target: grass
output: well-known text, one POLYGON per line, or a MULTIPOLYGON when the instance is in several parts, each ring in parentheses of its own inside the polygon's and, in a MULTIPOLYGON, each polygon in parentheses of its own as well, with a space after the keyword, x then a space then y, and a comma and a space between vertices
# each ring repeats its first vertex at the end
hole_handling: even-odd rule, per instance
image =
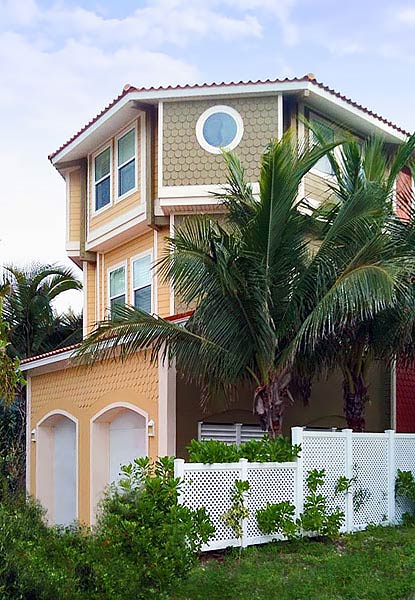
POLYGON ((182 583, 172 596, 172 600, 253 600, 260 599, 293 600, 415 600, 415 527, 377 527, 352 535, 343 536, 335 543, 324 543, 313 541, 283 542, 248 548, 243 552, 240 561, 238 552, 233 551, 225 554, 223 561, 211 560, 201 562, 190 575, 189 579, 182 583))

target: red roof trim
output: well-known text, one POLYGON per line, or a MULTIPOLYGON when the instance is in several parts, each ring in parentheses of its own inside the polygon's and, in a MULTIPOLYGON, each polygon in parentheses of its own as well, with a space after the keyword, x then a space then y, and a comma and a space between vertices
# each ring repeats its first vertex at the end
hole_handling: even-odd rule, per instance
POLYGON ((128 94, 132 92, 145 92, 152 93, 160 91, 170 91, 192 89, 201 89, 233 86, 238 85, 256 85, 263 84, 311 82, 328 93, 358 109, 405 135, 411 135, 407 131, 364 106, 352 100, 339 92, 308 75, 298 78, 271 79, 259 80, 253 80, 233 82, 220 82, 186 85, 147 87, 137 87, 127 84, 120 95, 119 95, 92 119, 68 140, 47 157, 51 160, 91 126, 102 116, 107 112, 119 101, 128 94))
POLYGON ((78 343, 65 347, 61 348, 45 353, 27 358, 21 360, 20 363, 21 365, 36 361, 45 358, 54 356, 68 352, 77 348, 81 345, 78 343))

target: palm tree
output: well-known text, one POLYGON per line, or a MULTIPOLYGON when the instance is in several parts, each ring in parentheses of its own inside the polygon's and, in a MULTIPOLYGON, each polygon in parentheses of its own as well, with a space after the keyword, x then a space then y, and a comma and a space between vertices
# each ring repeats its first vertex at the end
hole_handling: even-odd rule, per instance
MULTIPOLYGON (((364 408, 369 398, 367 375, 374 359, 381 359, 390 362, 398 356, 409 358, 413 356, 412 343, 408 342, 408 335, 413 339, 412 335, 415 325, 415 307, 414 289, 407 285, 405 294, 398 293, 394 305, 376 314, 374 318, 366 318, 361 323, 343 328, 339 326, 335 338, 321 347, 320 363, 325 363, 330 370, 339 366, 343 374, 343 395, 345 416, 349 427, 356 431, 365 430, 364 408)), ((391 154, 386 145, 379 139, 370 139, 363 145, 352 139, 342 146, 339 160, 334 155, 330 157, 337 182, 332 186, 334 202, 321 208, 329 222, 337 213, 359 190, 376 189, 384 195, 383 214, 380 215, 380 224, 386 218, 397 237, 408 244, 408 248, 415 246, 415 223, 413 207, 413 195, 411 187, 407 185, 396 185, 396 181, 404 168, 412 165, 415 142, 414 136, 398 148, 395 154, 391 154), (393 217, 396 206, 399 206, 399 218, 393 217)))
POLYGON ((297 374, 302 378, 318 348, 334 335, 336 327, 351 326, 375 315, 395 302, 397 287, 406 294, 406 277, 414 257, 404 240, 395 234, 383 205, 385 201, 383 190, 367 187, 357 190, 337 211, 333 218, 322 223, 320 214, 298 198, 298 188, 302 178, 322 156, 333 149, 335 144, 298 149, 289 133, 281 140, 270 143, 262 159, 259 181, 259 198, 254 195, 252 187, 245 181, 243 167, 233 153, 224 153, 228 174, 228 182, 221 196, 227 211, 227 224, 223 226, 205 215, 185 221, 168 242, 168 250, 157 266, 161 276, 173 283, 175 291, 185 303, 197 305, 195 311, 183 327, 129 306, 120 307, 114 319, 101 321, 80 348, 77 356, 83 360, 96 360, 118 355, 122 359, 146 347, 153 362, 160 354, 169 361, 175 360, 178 370, 188 379, 201 384, 208 395, 232 388, 246 380, 256 389, 253 393, 254 406, 263 427, 272 436, 280 435, 284 410, 293 400, 290 385, 297 374), (324 227, 325 233, 318 246, 309 244, 313 232, 324 227))
MULTIPOLYGON (((25 358, 54 349, 63 341, 64 337, 68 337, 75 332, 67 329, 66 334, 62 337, 63 318, 57 315, 53 307, 53 301, 62 293, 69 290, 81 290, 81 283, 75 278, 70 269, 55 265, 33 264, 26 268, 20 268, 12 266, 5 267, 5 272, 11 291, 4 297, 3 316, 9 327, 8 336, 10 353, 21 358, 25 358)), ((73 323, 75 331, 79 331, 79 323, 73 323)), ((77 342, 81 338, 78 334, 77 342)))

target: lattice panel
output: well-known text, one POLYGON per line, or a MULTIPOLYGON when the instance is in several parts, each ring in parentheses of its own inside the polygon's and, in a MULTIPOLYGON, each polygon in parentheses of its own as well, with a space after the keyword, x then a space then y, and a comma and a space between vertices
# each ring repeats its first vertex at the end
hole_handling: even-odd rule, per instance
MULTIPOLYGON (((235 480, 240 478, 240 469, 230 469, 222 470, 206 469, 199 471, 185 471, 184 480, 183 484, 181 488, 182 494, 182 503, 193 509, 204 507, 209 515, 215 528, 215 536, 211 538, 210 543, 214 543, 223 540, 229 541, 234 540, 235 535, 231 529, 225 525, 221 517, 231 506, 231 493, 235 480)), ((226 547, 225 543, 222 547, 226 547)))
MULTIPOLYGON (((395 438, 395 467, 396 465, 395 478, 399 468, 402 471, 411 471, 415 477, 415 435, 397 434, 395 438)), ((403 513, 412 511, 411 502, 398 498, 396 500, 396 512, 395 516, 397 521, 401 520, 403 513)))
POLYGON ((353 490, 354 526, 360 528, 370 523, 379 524, 388 520, 388 440, 384 437, 367 437, 363 434, 353 434, 352 446, 353 466, 353 472, 356 479, 353 490))
POLYGON ((288 501, 294 504, 295 500, 295 468, 264 467, 260 466, 258 467, 248 468, 248 480, 250 484, 250 489, 248 497, 248 507, 250 514, 248 521, 247 536, 249 538, 263 535, 258 528, 256 518, 256 511, 266 506, 267 502, 272 503, 276 503, 284 501, 288 501))
POLYGON ((327 507, 331 510, 338 508, 344 512, 346 509, 345 494, 340 494, 336 495, 335 490, 337 483, 339 477, 346 475, 346 440, 343 433, 338 434, 334 433, 327 437, 318 434, 312 435, 305 433, 302 445, 302 450, 304 474, 304 485, 303 492, 305 497, 308 492, 308 488, 306 482, 307 472, 313 469, 325 469, 325 480, 324 484, 320 489, 320 493, 324 495, 327 499, 327 507))

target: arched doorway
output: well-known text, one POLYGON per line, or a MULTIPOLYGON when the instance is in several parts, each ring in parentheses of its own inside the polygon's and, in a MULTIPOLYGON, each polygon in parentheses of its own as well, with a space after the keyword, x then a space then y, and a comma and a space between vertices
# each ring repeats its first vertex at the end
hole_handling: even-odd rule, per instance
POLYGON ((93 523, 97 507, 107 486, 111 483, 119 481, 120 477, 120 467, 131 462, 138 457, 146 456, 148 452, 147 419, 147 414, 133 405, 120 403, 111 405, 98 413, 91 421, 91 519, 93 523))
POLYGON ((77 420, 71 415, 62 411, 47 414, 37 425, 36 491, 37 497, 47 511, 47 517, 50 523, 62 525, 68 525, 77 519, 77 420))

